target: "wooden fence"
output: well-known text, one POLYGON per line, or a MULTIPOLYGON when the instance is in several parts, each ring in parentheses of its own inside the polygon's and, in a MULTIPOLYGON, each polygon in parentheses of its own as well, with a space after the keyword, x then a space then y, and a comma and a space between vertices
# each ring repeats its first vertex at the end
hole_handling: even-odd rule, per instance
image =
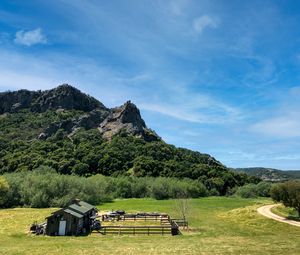
POLYGON ((98 232, 104 235, 110 234, 125 235, 123 234, 138 235, 142 235, 140 234, 149 235, 157 234, 162 235, 176 235, 180 234, 178 225, 174 224, 171 226, 102 226, 100 230, 98 232))
POLYGON ((188 228, 188 221, 187 221, 184 219, 171 219, 171 224, 173 222, 177 224, 179 227, 183 227, 184 229, 187 228, 188 228))
POLYGON ((155 215, 144 215, 132 214, 128 214, 112 216, 107 215, 103 214, 105 215, 102 215, 102 222, 114 220, 117 221, 166 221, 166 220, 170 221, 170 219, 169 215, 165 214, 155 215))
POLYGON ((160 226, 126 226, 122 225, 116 226, 108 226, 102 225, 100 230, 98 232, 104 235, 111 234, 123 235, 124 234, 130 234, 135 235, 140 234, 151 235, 155 234, 166 235, 176 235, 180 234, 179 227, 188 227, 187 221, 183 219, 171 219, 168 214, 135 214, 113 215, 108 215, 104 214, 102 217, 102 222, 109 221, 116 221, 120 222, 125 221, 160 221, 160 226))

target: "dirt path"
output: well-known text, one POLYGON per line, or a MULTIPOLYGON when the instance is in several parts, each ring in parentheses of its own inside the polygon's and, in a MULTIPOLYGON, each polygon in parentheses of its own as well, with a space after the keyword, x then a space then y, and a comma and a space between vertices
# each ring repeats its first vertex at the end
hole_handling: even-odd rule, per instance
POLYGON ((281 216, 275 214, 271 212, 271 209, 274 207, 278 206, 280 204, 271 204, 273 205, 268 205, 260 207, 257 210, 258 213, 264 216, 275 220, 281 222, 286 223, 291 225, 300 227, 300 222, 292 220, 287 219, 281 216))

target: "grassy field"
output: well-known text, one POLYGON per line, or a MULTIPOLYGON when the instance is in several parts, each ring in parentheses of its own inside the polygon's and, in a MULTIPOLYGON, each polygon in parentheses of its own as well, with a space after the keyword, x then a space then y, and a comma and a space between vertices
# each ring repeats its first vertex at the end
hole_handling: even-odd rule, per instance
POLYGON ((276 214, 286 218, 298 221, 300 221, 299 217, 298 216, 298 212, 293 208, 286 207, 283 205, 279 205, 279 206, 272 208, 271 211, 276 214))
MULTIPOLYGON (((21 208, 0 210, 0 254, 98 254, 290 254, 300 254, 300 228, 277 222, 256 214, 256 208, 264 204, 273 203, 269 200, 216 197, 208 197, 210 198, 192 199, 191 214, 189 221, 191 229, 179 236, 103 236, 94 234, 87 237, 54 237, 29 235, 27 232, 31 223, 35 220, 41 221, 55 209, 31 209, 21 208)), ((129 199, 127 200, 119 200, 99 206, 99 210, 110 210, 123 209, 129 212, 140 211, 150 211, 165 212, 174 217, 178 216, 174 209, 174 201, 170 200, 159 201, 150 199, 129 199)))

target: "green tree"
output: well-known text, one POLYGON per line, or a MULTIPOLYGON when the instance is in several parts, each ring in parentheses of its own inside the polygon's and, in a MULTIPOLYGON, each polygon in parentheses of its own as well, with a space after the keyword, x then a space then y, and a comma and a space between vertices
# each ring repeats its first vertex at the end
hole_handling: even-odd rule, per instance
POLYGON ((289 181, 287 182, 275 185, 271 188, 271 196, 274 201, 283 203, 286 207, 291 207, 297 210, 299 218, 300 218, 300 182, 298 181, 289 181))
POLYGON ((77 162, 79 163, 76 163, 72 170, 72 171, 74 174, 83 176, 84 175, 88 175, 89 171, 89 165, 85 163, 77 162))
POLYGON ((254 184, 249 184, 238 188, 236 192, 237 195, 243 198, 254 198, 258 196, 257 191, 256 185, 254 184))
POLYGON ((8 198, 9 185, 5 178, 4 177, 0 177, 0 207, 2 207, 6 202, 8 198))

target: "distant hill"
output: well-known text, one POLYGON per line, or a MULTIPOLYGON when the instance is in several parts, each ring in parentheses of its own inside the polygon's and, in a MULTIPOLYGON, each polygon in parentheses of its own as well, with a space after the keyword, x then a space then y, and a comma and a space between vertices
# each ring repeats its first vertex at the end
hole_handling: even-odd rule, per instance
POLYGON ((240 186, 250 182, 258 182, 257 178, 245 174, 232 171, 210 155, 173 146, 164 142, 155 132, 147 127, 136 105, 128 101, 121 106, 109 109, 96 99, 67 84, 63 84, 53 89, 44 91, 33 91, 23 90, 0 93, 0 174, 18 171, 30 171, 42 165, 51 167, 61 174, 73 174, 87 176, 97 174, 112 176, 124 175, 142 177, 142 176, 187 178, 199 180, 214 194, 225 194, 230 191, 236 186, 240 186))
POLYGON ((276 169, 259 167, 253 167, 251 168, 235 168, 234 170, 239 172, 243 172, 256 177, 260 178, 265 181, 277 182, 294 179, 299 179, 300 181, 300 170, 295 170, 285 171, 276 169))

